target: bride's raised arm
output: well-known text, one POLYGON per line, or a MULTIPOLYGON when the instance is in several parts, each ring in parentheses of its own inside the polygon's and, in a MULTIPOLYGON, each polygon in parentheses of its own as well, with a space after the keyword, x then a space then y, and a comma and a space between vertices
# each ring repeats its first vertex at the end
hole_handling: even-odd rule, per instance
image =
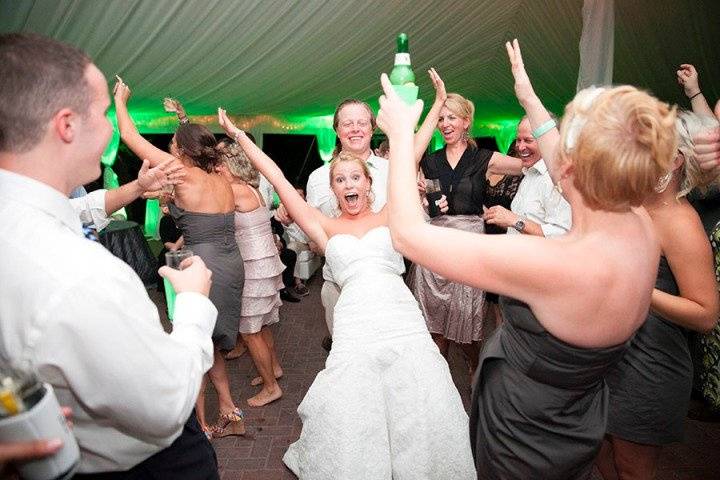
POLYGON ((292 217, 309 238, 315 242, 321 250, 325 249, 328 238, 326 226, 331 220, 316 209, 310 206, 306 202, 298 193, 291 183, 285 178, 283 173, 277 164, 246 136, 245 132, 236 127, 223 108, 218 108, 218 115, 219 123, 226 133, 238 143, 252 163, 272 185, 292 217))

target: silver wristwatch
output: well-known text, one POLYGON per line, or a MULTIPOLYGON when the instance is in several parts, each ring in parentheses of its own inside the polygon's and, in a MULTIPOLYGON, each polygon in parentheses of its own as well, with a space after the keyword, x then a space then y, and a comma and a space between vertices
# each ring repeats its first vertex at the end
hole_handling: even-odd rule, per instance
POLYGON ((519 232, 522 232, 525 228, 525 223, 522 217, 518 217, 520 218, 513 224, 513 228, 519 232))

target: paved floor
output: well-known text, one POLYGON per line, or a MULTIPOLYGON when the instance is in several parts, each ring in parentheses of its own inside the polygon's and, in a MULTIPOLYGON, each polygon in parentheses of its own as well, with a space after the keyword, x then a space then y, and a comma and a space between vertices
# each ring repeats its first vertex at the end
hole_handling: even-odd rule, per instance
MULTIPOLYGON (((258 390, 248 384, 256 374, 248 354, 227 364, 231 383, 231 390, 237 403, 246 411, 246 423, 252 434, 247 437, 230 437, 213 441, 223 480, 279 480, 297 478, 282 464, 282 457, 288 445, 298 438, 301 428, 296 409, 316 375, 323 367, 328 354, 319 346, 326 331, 319 295, 322 280, 316 277, 310 284, 311 294, 299 303, 287 303, 281 308, 281 322, 272 328, 285 375, 280 383, 285 396, 280 400, 262 408, 249 408, 244 401, 258 390)), ((658 479, 720 479, 720 424, 686 420, 686 443, 666 448, 663 452, 658 479)), ((454 379, 467 408, 470 386, 463 359, 457 350, 452 350, 449 361, 454 379)), ((212 387, 208 387, 208 418, 211 422, 217 415, 216 397, 212 387)), ((596 473, 592 478, 600 478, 596 473)))

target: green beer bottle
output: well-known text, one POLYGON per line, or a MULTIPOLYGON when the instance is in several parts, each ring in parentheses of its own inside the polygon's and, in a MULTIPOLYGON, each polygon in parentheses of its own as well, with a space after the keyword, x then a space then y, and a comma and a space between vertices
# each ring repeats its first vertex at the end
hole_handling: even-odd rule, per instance
POLYGON ((408 45, 408 35, 405 33, 400 33, 397 37, 397 48, 394 65, 389 78, 391 83, 394 85, 415 85, 415 76, 411 68, 411 64, 408 45))

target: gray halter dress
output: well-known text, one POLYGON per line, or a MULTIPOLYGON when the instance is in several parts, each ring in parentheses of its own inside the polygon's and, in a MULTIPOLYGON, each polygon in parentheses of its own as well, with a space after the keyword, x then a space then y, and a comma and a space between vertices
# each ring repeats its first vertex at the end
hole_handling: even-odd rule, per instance
POLYGON ((564 480, 588 478, 606 430, 608 402, 608 390, 604 376, 620 359, 627 348, 627 343, 605 348, 582 348, 570 345, 554 337, 542 327, 528 306, 516 300, 501 297, 500 301, 506 321, 485 344, 481 355, 471 403, 470 432, 478 478, 485 479, 535 478, 564 480))
MULTIPOLYGON (((660 446, 683 440, 684 420, 688 411, 693 377, 693 368, 688 341, 689 331, 651 312, 642 326, 636 333, 625 356, 609 374, 610 398, 608 433, 622 439, 637 443, 660 446)), ((679 289, 666 258, 661 256, 655 288, 672 295, 679 295, 679 289)))
POLYGON ((211 214, 186 211, 170 203, 170 212, 184 236, 185 246, 201 258, 212 272, 212 282, 209 298, 218 310, 218 315, 212 338, 216 347, 223 350, 229 350, 235 347, 241 311, 241 302, 244 283, 244 264, 235 237, 234 211, 226 213, 211 214))

